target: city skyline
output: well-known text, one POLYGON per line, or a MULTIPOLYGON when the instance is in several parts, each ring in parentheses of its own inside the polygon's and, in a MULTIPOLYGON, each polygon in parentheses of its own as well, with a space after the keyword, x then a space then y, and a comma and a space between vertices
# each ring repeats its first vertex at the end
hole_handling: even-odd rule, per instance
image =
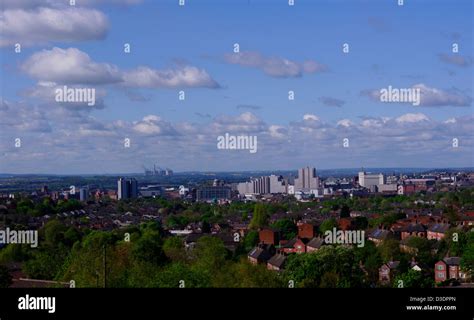
POLYGON ((141 167, 156 163, 179 172, 193 171, 210 172, 296 169, 310 164, 318 169, 371 167, 388 168, 461 168, 474 166, 474 131, 472 107, 472 1, 434 1, 427 7, 423 1, 408 1, 401 7, 394 1, 354 1, 350 3, 300 0, 293 6, 261 0, 231 0, 222 5, 215 1, 188 2, 180 7, 178 1, 104 0, 78 1, 74 8, 58 0, 17 2, 5 0, 0 24, 4 32, 1 37, 0 173, 120 174, 141 172, 141 167), (393 88, 420 90, 420 103, 381 101, 377 90, 393 88), (219 137, 226 135, 255 137, 256 152, 218 147, 219 137), (94 89, 94 101, 55 101, 57 88, 72 89, 94 89), (289 100, 289 91, 294 92, 294 100, 289 100), (51 24, 52 19, 58 19, 62 23, 51 24), (22 44, 19 53, 16 44, 22 44))

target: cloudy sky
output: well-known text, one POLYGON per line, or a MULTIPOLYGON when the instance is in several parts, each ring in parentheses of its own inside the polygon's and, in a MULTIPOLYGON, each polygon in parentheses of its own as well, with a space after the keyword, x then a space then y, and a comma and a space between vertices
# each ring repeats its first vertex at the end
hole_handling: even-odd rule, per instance
POLYGON ((186 0, 185 6, 179 6, 177 0, 77 0, 74 7, 66 0, 0 0, 3 10, 0 16, 1 89, 0 112, 0 173, 136 173, 153 163, 179 171, 197 170, 202 171, 295 169, 309 164, 319 168, 401 167, 474 167, 473 62, 473 3, 469 0, 406 0, 403 6, 397 6, 398 0, 357 0, 353 1, 297 0, 291 7, 286 0, 186 0), (226 133, 258 137, 258 151, 217 149, 217 137, 226 133), (379 91, 387 87, 420 89, 421 104, 380 102, 379 91), (66 85, 70 88, 95 88, 96 105, 79 102, 56 102, 55 90, 66 85), (294 100, 288 100, 288 91, 294 91, 294 100), (184 90, 185 100, 179 100, 179 92, 184 90), (131 147, 125 147, 124 139, 129 139, 131 147), (125 52, 125 44, 130 44, 130 52, 125 52), (342 51, 345 43, 350 51, 342 51))

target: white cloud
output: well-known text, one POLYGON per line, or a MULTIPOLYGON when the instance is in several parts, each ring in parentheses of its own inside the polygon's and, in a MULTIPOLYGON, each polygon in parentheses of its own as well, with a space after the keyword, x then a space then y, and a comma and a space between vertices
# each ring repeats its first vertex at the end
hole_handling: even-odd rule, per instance
POLYGON ((18 133, 27 132, 51 132, 51 127, 44 114, 39 110, 23 103, 12 103, 0 98, 0 131, 5 135, 15 133, 19 136, 18 133))
POLYGON ((337 126, 348 127, 353 126, 354 124, 353 122, 348 119, 343 119, 337 122, 337 126))
POLYGON ((463 166, 472 161, 474 122, 472 116, 457 117, 442 121, 431 119, 420 113, 402 114, 393 118, 379 117, 359 120, 343 119, 336 122, 324 122, 317 116, 309 114, 302 121, 283 124, 268 124, 253 113, 247 112, 235 115, 222 115, 202 123, 172 122, 156 114, 149 114, 136 121, 113 120, 109 121, 94 119, 86 112, 51 106, 32 107, 22 103, 3 102, 0 106, 0 130, 5 136, 0 142, 0 152, 3 172, 27 172, 33 168, 35 172, 62 172, 67 173, 86 172, 111 173, 140 171, 143 164, 154 163, 180 170, 217 170, 270 169, 295 168, 308 163, 328 167, 379 166, 463 166), (216 152, 216 137, 226 132, 233 134, 249 134, 258 136, 258 154, 233 152, 216 152), (21 137, 25 147, 17 150, 13 145, 13 137, 21 137), (127 149, 122 148, 125 136, 131 139, 131 147, 127 149), (451 143, 454 137, 459 139, 459 148, 452 148, 451 143), (350 148, 346 149, 341 146, 345 138, 350 139, 350 148))
POLYGON ((121 74, 116 66, 105 63, 96 63, 85 53, 75 48, 62 49, 56 47, 50 50, 45 50, 35 53, 24 62, 21 66, 21 70, 36 80, 55 82, 59 84, 103 84, 114 83, 122 81, 121 74))
POLYGON ((303 116, 303 120, 308 121, 319 121, 320 119, 316 115, 312 114, 306 114, 303 116))
POLYGON ((396 121, 400 123, 412 123, 424 121, 430 121, 430 119, 425 115, 421 113, 408 113, 396 118, 396 121))
POLYGON ((29 10, 15 9, 3 11, 0 15, 0 28, 2 31, 0 38, 0 46, 9 46, 17 43, 28 46, 38 44, 44 44, 54 42, 67 42, 80 41, 99 40, 104 39, 107 34, 108 28, 108 19, 103 13, 94 9, 84 8, 65 8, 59 9, 42 7, 37 9, 29 10))
POLYGON ((176 130, 170 123, 165 121, 160 117, 156 115, 146 115, 141 121, 133 122, 133 130, 138 133, 144 135, 151 135, 155 136, 160 135, 173 135, 177 134, 176 130))
POLYGON ((302 63, 292 61, 288 59, 279 57, 266 57, 257 52, 245 51, 247 52, 242 52, 224 55, 224 59, 227 63, 260 69, 266 74, 270 76, 280 78, 299 77, 303 75, 303 73, 313 73, 325 71, 327 67, 312 60, 309 60, 302 63))
POLYGON ((431 87, 424 84, 417 84, 412 87, 420 90, 421 101, 420 106, 467 106, 471 105, 472 99, 468 96, 455 89, 449 90, 444 90, 431 87))
POLYGON ((277 125, 270 125, 268 130, 271 137, 278 138, 283 138, 287 136, 288 131, 285 127, 277 125))
POLYGON ((161 70, 153 69, 146 67, 140 67, 127 71, 120 70, 117 66, 106 63, 100 63, 93 61, 87 53, 83 52, 76 48, 62 49, 56 47, 50 50, 43 50, 34 54, 21 64, 21 70, 29 76, 42 82, 53 82, 59 85, 66 84, 90 84, 95 85, 121 83, 123 85, 129 87, 152 88, 183 88, 194 87, 219 88, 219 84, 203 69, 192 66, 179 66, 175 69, 161 70))
MULTIPOLYGON (((418 89, 420 93, 420 106, 431 106, 435 107, 448 106, 470 106, 472 102, 472 98, 455 88, 449 90, 445 90, 427 86, 426 84, 420 83, 412 86, 411 89, 418 89)), ((375 101, 380 102, 380 98, 381 94, 380 90, 365 90, 361 91, 361 95, 367 96, 375 101)), ((414 104, 410 100, 405 103, 414 104)), ((406 89, 404 88, 397 88, 393 87, 393 89, 406 89)))
POLYGON ((145 67, 139 67, 133 70, 124 73, 123 77, 124 81, 124 85, 132 87, 153 88, 168 88, 191 87, 197 87, 218 88, 219 86, 217 82, 204 70, 191 66, 184 66, 176 69, 162 70, 158 70, 145 67))

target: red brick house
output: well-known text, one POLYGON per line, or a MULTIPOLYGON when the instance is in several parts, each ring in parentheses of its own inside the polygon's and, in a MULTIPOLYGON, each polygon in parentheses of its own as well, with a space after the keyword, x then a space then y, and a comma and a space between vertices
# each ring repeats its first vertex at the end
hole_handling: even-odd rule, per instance
POLYGON ((312 239, 316 234, 316 228, 314 224, 308 223, 300 223, 300 221, 297 225, 298 229, 298 237, 304 239, 312 239))
POLYGON ((451 279, 457 279, 463 281, 467 279, 467 274, 460 269, 460 257, 446 257, 442 260, 438 261, 435 265, 435 282, 437 283, 445 281, 451 279))
POLYGON ((413 236, 422 237, 426 238, 427 237, 427 233, 426 228, 424 225, 420 224, 410 224, 401 229, 401 240, 403 240, 406 238, 413 236))
POLYGON ((445 235, 450 228, 450 224, 439 223, 435 223, 428 228, 427 233, 427 239, 430 240, 434 239, 439 241, 444 238, 445 235))
POLYGON ((470 216, 470 215, 463 214, 455 223, 459 226, 473 226, 474 224, 474 216, 470 216))
POLYGON ((276 229, 270 228, 265 228, 259 231, 259 237, 260 243, 268 244, 270 245, 274 245, 274 246, 278 244, 280 240, 280 231, 276 229))
POLYGON ((398 267, 399 263, 399 261, 389 261, 381 266, 379 269, 379 282, 386 285, 390 284, 394 277, 396 272, 396 268, 398 267))
POLYGON ((289 241, 281 247, 281 251, 287 254, 292 253, 305 253, 306 251, 306 243, 309 242, 305 239, 293 238, 293 239, 289 241))

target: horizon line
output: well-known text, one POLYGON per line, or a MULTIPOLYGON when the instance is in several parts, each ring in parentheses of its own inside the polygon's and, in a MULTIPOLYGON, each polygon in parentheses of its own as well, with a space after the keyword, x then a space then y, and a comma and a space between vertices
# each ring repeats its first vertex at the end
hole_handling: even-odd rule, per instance
MULTIPOLYGON (((396 169, 401 170, 474 170, 474 167, 363 167, 341 168, 332 168, 318 169, 315 167, 319 171, 342 170, 359 170, 364 169, 364 171, 371 169, 394 170, 396 169)), ((41 176, 100 176, 141 175, 145 176, 144 172, 115 173, 0 173, 0 176, 34 176, 32 175, 41 176)), ((198 170, 176 171, 173 170, 173 175, 177 174, 196 173, 212 173, 216 174, 223 173, 239 173, 262 172, 273 172, 292 171, 296 171, 300 168, 295 169, 271 169, 249 170, 234 170, 227 171, 223 170, 219 171, 202 171, 198 170)))

